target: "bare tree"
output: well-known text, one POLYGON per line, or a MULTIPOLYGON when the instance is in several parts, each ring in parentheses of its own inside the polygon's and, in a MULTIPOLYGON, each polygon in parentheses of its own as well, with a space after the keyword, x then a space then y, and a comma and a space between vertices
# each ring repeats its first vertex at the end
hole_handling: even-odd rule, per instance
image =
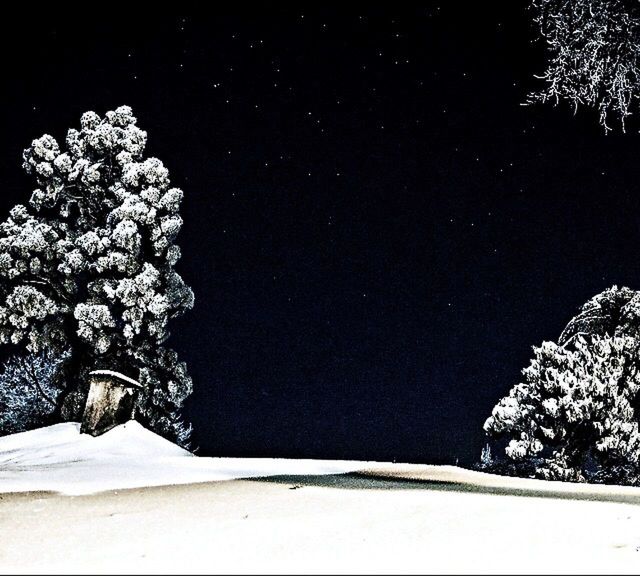
POLYGON ((0 375, 0 435, 25 431, 51 422, 58 400, 63 388, 60 384, 60 378, 62 366, 69 356, 68 352, 57 354, 46 348, 36 354, 16 355, 9 358, 2 368, 0 375))
POLYGON ((555 105, 564 100, 570 102, 576 111, 580 104, 594 108, 599 112, 599 121, 606 131, 612 130, 609 123, 611 117, 617 118, 624 132, 626 119, 633 113, 640 93, 640 2, 636 0, 531 0, 531 6, 540 37, 546 44, 548 57, 547 68, 539 77, 545 81, 545 87, 528 95, 528 103, 552 101, 555 105))

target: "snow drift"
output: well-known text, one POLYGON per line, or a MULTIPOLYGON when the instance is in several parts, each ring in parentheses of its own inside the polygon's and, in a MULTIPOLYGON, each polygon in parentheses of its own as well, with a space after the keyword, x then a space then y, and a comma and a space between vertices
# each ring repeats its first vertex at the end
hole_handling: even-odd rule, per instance
POLYGON ((65 423, 0 438, 0 492, 52 491, 72 495, 86 494, 109 490, 261 477, 279 475, 321 475, 347 473, 368 467, 367 463, 360 462, 247 458, 209 458, 197 457, 148 430, 134 420, 97 437, 81 434, 79 423, 65 423))

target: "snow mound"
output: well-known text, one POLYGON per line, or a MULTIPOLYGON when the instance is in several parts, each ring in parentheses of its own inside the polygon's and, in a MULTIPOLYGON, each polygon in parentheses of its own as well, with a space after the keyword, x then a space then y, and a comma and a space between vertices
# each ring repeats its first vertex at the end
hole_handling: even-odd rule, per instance
POLYGON ((351 461, 335 461, 241 458, 203 458, 197 457, 146 429, 136 421, 130 421, 98 437, 81 434, 79 423, 65 423, 0 438, 0 493, 7 492, 51 491, 74 495, 121 489, 261 477, 280 475, 319 475, 338 474, 362 470, 374 464, 351 461))
POLYGON ((24 466, 63 465, 74 462, 138 456, 147 458, 192 456, 189 452, 151 432, 135 421, 131 421, 95 438, 86 434, 80 434, 80 423, 65 423, 0 438, 0 475, 5 466, 24 466))

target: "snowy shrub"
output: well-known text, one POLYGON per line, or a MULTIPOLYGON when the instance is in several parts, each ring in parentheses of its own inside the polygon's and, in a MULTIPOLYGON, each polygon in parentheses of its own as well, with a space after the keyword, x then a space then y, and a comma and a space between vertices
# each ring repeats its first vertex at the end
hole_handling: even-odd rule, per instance
POLYGON ((630 114, 638 98, 640 83, 640 4, 634 0, 532 0, 531 5, 540 37, 546 43, 548 56, 547 68, 541 76, 547 86, 529 96, 531 102, 540 102, 566 100, 574 106, 586 105, 598 109, 601 124, 609 131, 607 122, 610 115, 616 116, 624 127, 625 120, 630 114))
POLYGON ((559 344, 549 341, 534 349, 534 358, 522 374, 523 378, 494 408, 484 427, 490 438, 502 440, 503 453, 492 469, 500 472, 555 480, 609 482, 632 484, 640 483, 640 435, 639 426, 640 372, 640 340, 637 336, 638 296, 628 289, 613 287, 587 302, 563 332, 559 344))
POLYGON ((490 444, 487 443, 482 449, 480 461, 479 466, 480 469, 488 469, 492 467, 493 461, 490 444))
POLYGON ((56 356, 46 349, 37 354, 28 354, 24 356, 13 356, 4 364, 0 377, 0 435, 20 432, 46 424, 52 417, 56 407, 58 398, 62 391, 59 380, 62 366, 69 356, 68 352, 56 356))
POLYGON ((182 224, 179 212, 183 192, 171 186, 168 171, 159 159, 143 157, 147 134, 137 126, 130 107, 123 106, 101 117, 91 111, 82 115, 79 129, 70 129, 62 146, 49 134, 35 140, 24 153, 24 168, 38 183, 27 206, 17 205, 0 225, 0 315, 0 342, 23 346, 34 355, 47 348, 56 353, 69 350, 64 391, 57 399, 56 413, 62 421, 80 419, 87 393, 87 372, 97 369, 113 369, 137 379, 147 387, 139 399, 138 414, 142 422, 171 440, 186 439, 188 427, 181 424, 180 409, 192 386, 185 364, 178 361, 176 353, 165 346, 169 321, 193 307, 193 293, 174 269, 181 253, 174 243, 182 224))

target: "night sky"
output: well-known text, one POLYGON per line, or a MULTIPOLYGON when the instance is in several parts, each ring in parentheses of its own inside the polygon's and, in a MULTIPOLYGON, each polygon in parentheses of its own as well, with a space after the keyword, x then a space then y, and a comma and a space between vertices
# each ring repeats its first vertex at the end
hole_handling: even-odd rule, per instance
POLYGON ((0 118, 0 214, 28 199, 34 185, 21 169, 21 150, 46 131, 61 140, 85 110, 103 112, 128 103, 149 135, 148 154, 161 158, 185 194, 179 270, 196 294, 195 310, 173 323, 171 343, 189 364, 195 390, 186 407, 201 455, 344 458, 468 464, 477 459, 484 441, 482 425, 495 402, 516 383, 534 345, 557 336, 582 302, 614 283, 640 289, 639 128, 631 120, 628 132, 605 135, 594 111, 522 105, 544 67, 544 45, 537 43, 525 2, 444 2, 376 9, 344 3, 324 9, 183 3, 137 12, 129 5, 108 4, 103 11, 29 7, 7 20, 1 42, 3 78, 0 118))

